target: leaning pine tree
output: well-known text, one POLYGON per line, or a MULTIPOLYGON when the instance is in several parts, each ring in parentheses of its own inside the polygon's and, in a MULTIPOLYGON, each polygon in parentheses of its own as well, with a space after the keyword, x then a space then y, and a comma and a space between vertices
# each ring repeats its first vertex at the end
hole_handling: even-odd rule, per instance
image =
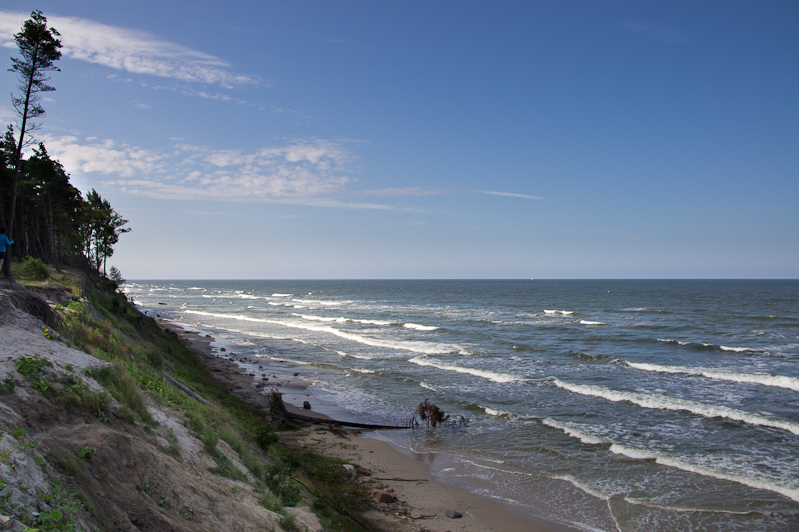
MULTIPOLYGON (((47 28, 47 21, 41 11, 36 10, 31 13, 31 18, 23 23, 21 31, 14 36, 19 50, 20 58, 11 58, 12 66, 9 71, 16 72, 18 79, 18 94, 12 95, 12 105, 19 121, 17 142, 11 163, 13 168, 9 190, 8 213, 6 220, 7 236, 12 237, 14 226, 18 181, 22 163, 22 149, 34 142, 32 132, 40 126, 34 120, 45 116, 45 111, 41 103, 41 93, 56 90, 47 84, 50 80, 46 73, 61 70, 53 64, 61 57, 59 34, 54 28, 47 28)), ((4 265, 6 276, 10 278, 9 260, 4 265)))

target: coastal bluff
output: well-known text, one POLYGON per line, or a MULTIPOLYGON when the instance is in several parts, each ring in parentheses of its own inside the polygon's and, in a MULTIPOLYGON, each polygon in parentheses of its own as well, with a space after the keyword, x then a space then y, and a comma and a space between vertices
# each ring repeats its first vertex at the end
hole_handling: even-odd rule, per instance
MULTIPOLYGON (((265 487, 242 459, 268 461, 266 454, 253 447, 234 450, 225 439, 206 437, 204 442, 194 414, 187 415, 179 402, 166 401, 145 390, 129 389, 145 407, 141 416, 118 399, 119 382, 108 386, 108 375, 118 379, 118 368, 123 362, 70 347, 66 330, 70 326, 61 319, 63 334, 37 317, 19 309, 15 304, 24 288, 6 281, 0 287, 0 511, 0 527, 20 531, 29 528, 60 530, 194 531, 323 530, 319 520, 306 506, 290 507, 273 505, 274 511, 264 506, 265 487), (221 471, 220 462, 233 470, 221 471)), ((85 315, 101 315, 109 312, 95 309, 85 315)), ((222 413, 217 421, 225 421, 222 413)))

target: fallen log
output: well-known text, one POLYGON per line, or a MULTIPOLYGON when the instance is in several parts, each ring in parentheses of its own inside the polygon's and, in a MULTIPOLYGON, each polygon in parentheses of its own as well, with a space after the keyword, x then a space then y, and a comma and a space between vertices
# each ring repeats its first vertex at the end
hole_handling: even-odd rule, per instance
POLYGON ((334 425, 348 427, 370 429, 406 429, 411 428, 409 424, 405 426, 364 423, 337 420, 326 418, 320 418, 292 412, 287 410, 283 402, 281 393, 273 390, 268 393, 268 398, 270 406, 270 414, 272 419, 272 423, 276 425, 288 418, 288 419, 310 423, 326 425, 334 425))
POLYGON ((399 425, 385 425, 336 420, 324 418, 320 418, 287 412, 288 417, 294 420, 325 425, 336 425, 356 428, 375 429, 407 429, 412 428, 408 425, 403 426, 399 425))
POLYGON ((161 371, 162 375, 172 384, 177 388, 182 391, 189 396, 204 404, 218 410, 220 408, 206 400, 201 396, 172 377, 164 371, 161 371))

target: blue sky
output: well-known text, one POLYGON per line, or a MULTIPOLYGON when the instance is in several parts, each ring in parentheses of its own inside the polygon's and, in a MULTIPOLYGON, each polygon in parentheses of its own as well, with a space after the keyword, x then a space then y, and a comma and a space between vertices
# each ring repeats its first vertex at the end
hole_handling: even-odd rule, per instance
MULTIPOLYGON (((6 58, 17 54, 12 37, 33 9, 41 9, 62 37, 64 55, 54 76, 39 137, 81 190, 97 189, 130 223, 111 260, 128 279, 162 278, 798 278, 799 272, 799 5, 796 1, 626 1, 622 0, 378 2, 344 1, 241 2, 4 0, 0 13, 0 42, 6 58)), ((10 95, 17 82, 12 72, 0 73, 0 94, 10 95)), ((8 95, 0 123, 13 121, 8 95)))

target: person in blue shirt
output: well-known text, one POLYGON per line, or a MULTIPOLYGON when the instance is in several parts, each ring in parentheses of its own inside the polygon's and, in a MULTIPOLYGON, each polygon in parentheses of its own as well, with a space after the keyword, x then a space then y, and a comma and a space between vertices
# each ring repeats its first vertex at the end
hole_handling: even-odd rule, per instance
POLYGON ((5 234, 5 228, 0 226, 0 271, 2 271, 5 278, 5 272, 3 268, 6 257, 7 251, 7 245, 13 244, 13 240, 8 239, 8 238, 5 234))

